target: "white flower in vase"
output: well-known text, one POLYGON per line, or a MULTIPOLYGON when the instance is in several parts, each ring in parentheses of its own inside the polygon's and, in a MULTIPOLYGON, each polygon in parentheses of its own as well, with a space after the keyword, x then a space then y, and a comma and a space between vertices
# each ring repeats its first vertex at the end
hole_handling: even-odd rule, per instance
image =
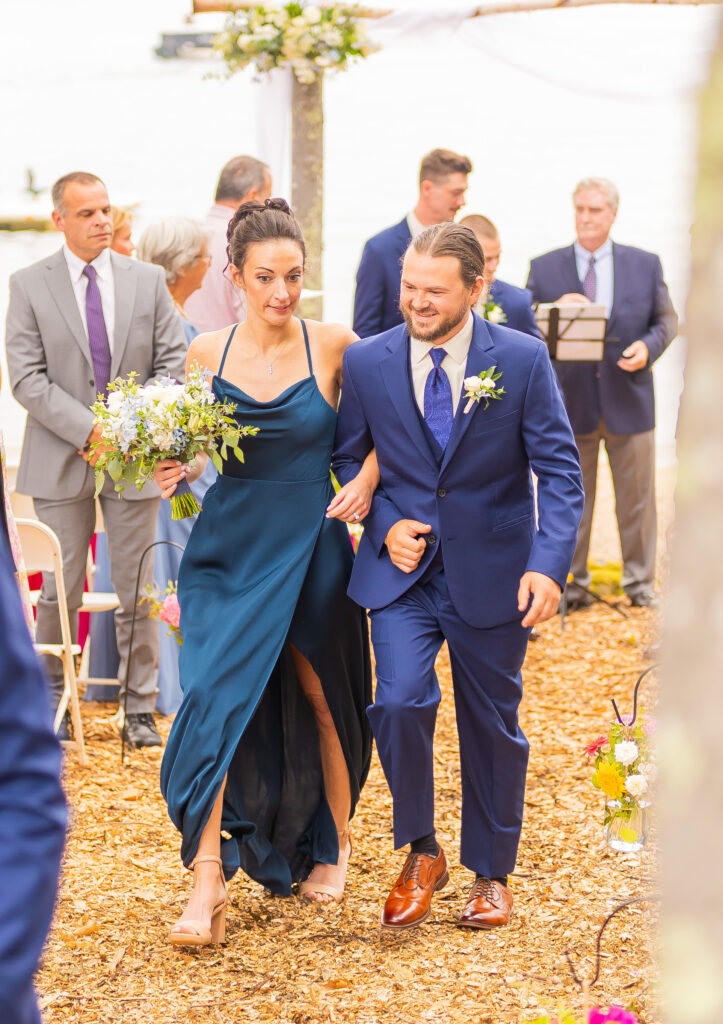
POLYGON ((640 774, 635 774, 628 777, 625 781, 625 788, 630 796, 637 799, 647 793, 648 789, 648 783, 644 775, 640 774))
POLYGON ((621 741, 616 744, 615 749, 615 760, 619 763, 625 766, 629 766, 635 762, 639 755, 639 749, 636 743, 632 741, 621 741))

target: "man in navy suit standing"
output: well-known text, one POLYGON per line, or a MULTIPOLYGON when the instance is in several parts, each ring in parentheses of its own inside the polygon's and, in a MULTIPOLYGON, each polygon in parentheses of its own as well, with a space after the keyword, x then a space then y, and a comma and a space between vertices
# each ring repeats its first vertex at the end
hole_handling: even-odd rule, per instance
POLYGON ((422 232, 426 227, 453 220, 464 204, 469 175, 472 169, 471 161, 466 157, 446 149, 435 149, 424 157, 421 163, 419 178, 419 197, 415 208, 397 224, 378 233, 366 242, 358 270, 354 307, 353 329, 359 337, 364 338, 380 333, 403 322, 399 306, 401 262, 411 239, 422 232))
MULTIPOLYGON (((527 284, 536 302, 593 302, 604 305, 608 315, 607 336, 616 340, 606 343, 603 363, 559 363, 556 367, 580 456, 585 490, 585 507, 572 566, 573 580, 587 587, 591 581, 587 563, 596 487, 599 444, 604 442, 611 467, 623 561, 622 586, 634 606, 645 607, 657 604, 654 587, 657 519, 655 500, 655 404, 652 365, 676 336, 678 321, 665 283, 659 257, 643 250, 611 242, 609 235, 616 216, 619 199, 615 185, 604 178, 587 178, 580 182, 573 193, 577 239, 573 245, 558 249, 532 260, 527 284)), ((568 592, 572 609, 586 606, 592 599, 572 583, 568 592)))
POLYGON ((0 527, 0 1018, 4 1024, 41 1024, 32 981, 51 921, 57 889, 66 822, 66 807, 59 780, 61 761, 60 747, 53 733, 51 714, 45 685, 24 618, 5 528, 0 527))
POLYGON ((537 338, 541 337, 532 309, 532 295, 527 289, 520 288, 498 279, 496 275, 501 255, 501 241, 495 225, 485 216, 473 214, 461 219, 460 223, 470 228, 475 234, 482 248, 485 261, 485 275, 486 292, 478 305, 478 310, 482 316, 484 305, 491 306, 484 318, 499 322, 513 329, 527 333, 537 338), (496 319, 496 309, 501 310, 504 315, 503 319, 496 319))
POLYGON ((583 499, 577 452, 547 350, 542 341, 486 321, 471 312, 483 289, 484 253, 471 230, 455 223, 428 228, 408 245, 401 278, 402 325, 351 346, 345 354, 334 469, 340 481, 349 482, 374 446, 381 475, 355 561, 348 594, 370 612, 377 676, 375 703, 368 711, 381 762, 393 797, 395 847, 412 844, 402 871, 385 904, 381 925, 394 930, 417 926, 429 916, 432 895, 448 881, 446 858, 435 837, 433 739, 440 693, 433 667, 444 639, 450 652, 462 765, 461 862, 477 875, 458 925, 485 929, 507 924, 513 900, 506 879, 514 867, 521 828, 528 745, 518 723, 522 667, 530 627, 555 614, 573 553, 583 499), (531 471, 538 477, 536 518, 531 471))

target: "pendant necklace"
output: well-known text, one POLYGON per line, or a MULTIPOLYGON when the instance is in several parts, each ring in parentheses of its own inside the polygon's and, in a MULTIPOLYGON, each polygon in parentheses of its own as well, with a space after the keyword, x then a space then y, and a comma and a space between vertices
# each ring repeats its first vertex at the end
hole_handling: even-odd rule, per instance
MULTIPOLYGON (((286 342, 284 341, 280 343, 280 344, 271 360, 267 362, 267 368, 269 376, 273 375, 273 364, 276 360, 281 350, 284 346, 286 342)), ((257 351, 260 357, 264 360, 264 357, 261 352, 257 346, 257 351)))

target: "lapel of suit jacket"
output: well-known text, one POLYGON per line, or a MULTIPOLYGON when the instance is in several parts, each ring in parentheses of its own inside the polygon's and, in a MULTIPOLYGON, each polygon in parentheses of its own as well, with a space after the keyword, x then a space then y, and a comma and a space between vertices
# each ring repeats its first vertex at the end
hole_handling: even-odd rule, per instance
POLYGON ((625 248, 612 242, 613 276, 613 299, 608 321, 608 334, 612 334, 610 327, 615 315, 616 310, 620 308, 621 299, 630 283, 630 271, 627 258, 628 254, 625 248))
POLYGON ((115 300, 115 318, 113 344, 113 351, 111 365, 111 380, 118 376, 119 369, 126 345, 136 295, 137 279, 133 262, 129 259, 118 258, 117 254, 111 251, 115 300))
POLYGON ((563 251, 563 262, 564 268, 563 273, 565 281, 569 283, 569 287, 564 287, 563 293, 572 292, 579 294, 584 294, 583 290, 583 286, 578 273, 576 257, 574 244, 567 249, 563 251))
POLYGON ((93 364, 87 335, 84 329, 64 253, 62 249, 47 260, 45 267, 49 290, 74 339, 80 348, 92 370, 93 364))
POLYGON ((407 328, 403 325, 395 329, 393 336, 387 343, 388 354, 381 360, 379 365, 383 380, 394 408, 409 436, 425 459, 437 470, 437 466, 422 427, 417 410, 414 408, 407 369, 408 357, 407 328))
MULTIPOLYGON (((478 314, 474 314, 474 329, 470 345, 465 372, 465 377, 474 376, 494 365, 494 344, 487 323, 478 314)), ((475 401, 469 413, 463 413, 468 400, 461 396, 453 424, 451 434, 445 450, 440 472, 443 472, 456 451, 474 416, 478 414, 478 408, 483 403, 475 401)))

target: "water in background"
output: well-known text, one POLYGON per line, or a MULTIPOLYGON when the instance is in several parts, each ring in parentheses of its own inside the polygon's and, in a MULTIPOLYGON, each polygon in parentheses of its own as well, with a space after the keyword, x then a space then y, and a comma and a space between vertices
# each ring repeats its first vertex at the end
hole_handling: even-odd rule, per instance
MULTIPOLYGON (((419 158, 436 145, 468 153, 474 165, 465 213, 484 212, 499 226, 504 247, 500 277, 524 285, 529 257, 573 240, 570 188, 582 176, 601 173, 617 182, 623 198, 613 238, 660 253, 677 310, 683 312, 689 264, 689 233, 696 144, 695 88, 705 74, 719 13, 712 8, 598 8, 491 16, 469 21, 460 33, 389 39, 383 51, 345 74, 327 75, 325 87, 326 142, 324 283, 326 318, 350 323, 355 270, 365 238, 399 219, 414 204, 419 158)), ((88 169, 104 178, 114 203, 139 202, 135 231, 162 215, 202 216, 210 203, 219 168, 234 153, 256 152, 257 119, 267 116, 249 72, 227 81, 205 77, 219 67, 211 61, 164 61, 153 54, 161 33, 178 27, 191 6, 187 0, 124 0, 123 5, 103 5, 94 0, 38 0, 32 5, 3 5, 0 39, 0 107, 3 111, 3 159, 0 163, 0 215, 20 209, 25 167, 32 167, 43 186, 72 169, 88 169)), ((659 461, 672 460, 678 398, 682 382, 683 340, 678 338, 656 365, 659 461)), ((59 247, 59 236, 0 233, 0 316, 5 317, 7 276, 59 247)), ((22 438, 23 412, 9 396, 7 381, 0 396, 0 418, 12 462, 22 438)), ((47 192, 36 201, 39 211, 49 211, 47 192)), ((201 31, 208 20, 195 19, 201 31)))

